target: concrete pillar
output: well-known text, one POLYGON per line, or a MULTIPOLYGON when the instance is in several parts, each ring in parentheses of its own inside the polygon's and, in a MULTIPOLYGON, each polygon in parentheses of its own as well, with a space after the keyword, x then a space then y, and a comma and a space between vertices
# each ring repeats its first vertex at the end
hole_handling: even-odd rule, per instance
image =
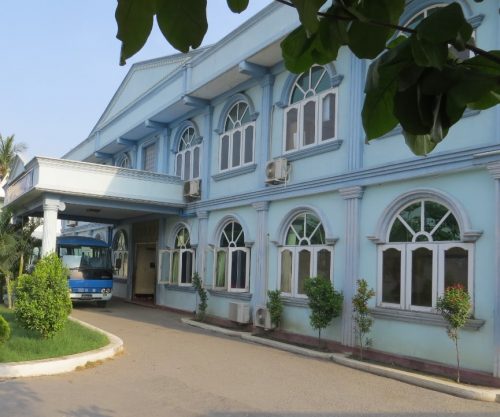
POLYGON ((268 282, 268 216, 269 202, 265 201, 252 204, 252 206, 257 210, 257 230, 255 243, 253 252, 254 266, 251 271, 251 281, 253 285, 252 307, 254 312, 256 306, 265 305, 267 296, 268 282))
POLYGON ((45 198, 43 203, 44 219, 43 227, 42 246, 42 256, 46 256, 50 253, 55 252, 56 248, 57 228, 57 219, 59 210, 63 211, 65 208, 65 204, 58 199, 54 198, 45 198))
POLYGON ((344 301, 342 315, 342 344, 349 346, 355 346, 355 337, 352 306, 352 300, 359 272, 360 234, 359 230, 360 216, 360 203, 363 193, 363 188, 358 186, 341 189, 338 191, 346 203, 346 208, 345 253, 345 272, 343 289, 344 301))
POLYGON ((270 158, 271 134, 272 136, 271 127, 271 120, 272 108, 273 94, 274 76, 270 74, 266 74, 261 81, 262 93, 261 124, 261 131, 260 140, 255 139, 258 152, 256 156, 256 161, 258 165, 258 170, 259 186, 263 186, 265 184, 266 176, 265 167, 270 158))
POLYGON ((196 269, 204 283, 206 281, 207 272, 206 257, 206 252, 208 248, 208 215, 209 215, 208 211, 197 211, 198 225, 198 245, 197 250, 196 269))
POLYGON ((493 375, 498 378, 500 375, 500 161, 488 164, 488 169, 494 180, 494 202, 495 224, 495 267, 493 303, 493 344, 494 342, 493 350, 494 354, 493 361, 493 375))
POLYGON ((364 86, 366 75, 366 67, 365 60, 360 60, 352 54, 350 62, 351 67, 349 93, 350 98, 349 115, 349 125, 347 141, 348 147, 348 171, 355 171, 363 167, 363 154, 365 134, 362 125, 361 115, 364 99, 364 86))
POLYGON ((204 118, 203 141, 201 159, 202 166, 201 169, 201 176, 202 180, 201 187, 201 194, 202 200, 208 199, 210 194, 211 170, 211 160, 217 161, 219 157, 212 158, 213 141, 212 136, 212 129, 213 107, 209 105, 207 108, 204 118))

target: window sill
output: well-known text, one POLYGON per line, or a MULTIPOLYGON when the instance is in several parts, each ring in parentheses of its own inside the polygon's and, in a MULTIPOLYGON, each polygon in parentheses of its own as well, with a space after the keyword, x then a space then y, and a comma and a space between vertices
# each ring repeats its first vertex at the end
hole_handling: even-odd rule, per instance
POLYGON ((240 300, 245 301, 250 301, 252 297, 252 294, 247 292, 243 293, 244 292, 232 292, 221 290, 207 289, 208 293, 212 296, 227 298, 240 300))
POLYGON ((244 166, 226 171, 213 175, 212 178, 215 182, 235 177, 241 175, 253 172, 257 169, 257 164, 253 164, 244 166))
POLYGON ((290 162, 313 156, 322 154, 326 152, 338 150, 342 146, 343 141, 339 139, 335 140, 331 140, 315 146, 311 146, 306 148, 295 151, 291 151, 282 155, 290 162))
MULTIPOLYGON (((438 313, 422 312, 376 307, 369 310, 369 311, 373 318, 390 320, 429 325, 444 327, 448 325, 438 313)), ((477 331, 485 324, 485 320, 477 319, 469 319, 463 328, 466 330, 472 330, 477 331)))
POLYGON ((171 291, 183 292, 194 293, 196 292, 196 289, 192 286, 191 285, 187 286, 182 286, 173 284, 163 283, 159 282, 158 285, 161 285, 168 290, 171 291))
POLYGON ((309 299, 307 298, 298 298, 287 296, 282 296, 283 305, 287 306, 302 307, 309 307, 309 299))

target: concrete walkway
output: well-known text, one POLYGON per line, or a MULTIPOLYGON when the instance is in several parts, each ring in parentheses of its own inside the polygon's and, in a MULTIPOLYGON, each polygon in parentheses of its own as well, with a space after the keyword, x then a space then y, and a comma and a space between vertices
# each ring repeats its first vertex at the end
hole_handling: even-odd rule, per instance
POLYGON ((305 417, 418 416, 483 417, 500 415, 500 404, 465 400, 354 370, 325 361, 313 359, 224 336, 215 336, 209 332, 182 324, 179 315, 113 301, 107 309, 86 307, 75 310, 74 316, 116 334, 124 340, 125 353, 99 366, 65 375, 0 381, 0 417, 17 416, 141 417, 170 416, 259 417, 290 416, 305 417))

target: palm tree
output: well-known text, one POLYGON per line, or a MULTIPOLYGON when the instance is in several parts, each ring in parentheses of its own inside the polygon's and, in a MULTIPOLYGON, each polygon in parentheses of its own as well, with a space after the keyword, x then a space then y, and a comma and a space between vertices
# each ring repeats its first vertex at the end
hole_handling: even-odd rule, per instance
POLYGON ((0 133, 0 179, 3 179, 9 172, 12 163, 16 155, 17 154, 26 150, 26 145, 23 143, 14 144, 14 135, 8 136, 4 139, 0 133))

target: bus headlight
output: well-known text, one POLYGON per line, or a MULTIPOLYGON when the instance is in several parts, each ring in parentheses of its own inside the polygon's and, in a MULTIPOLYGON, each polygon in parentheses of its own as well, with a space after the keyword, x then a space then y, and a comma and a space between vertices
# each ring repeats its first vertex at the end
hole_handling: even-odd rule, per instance
POLYGON ((101 292, 103 295, 107 295, 107 294, 111 293, 111 289, 109 288, 103 288, 101 291, 101 292))

